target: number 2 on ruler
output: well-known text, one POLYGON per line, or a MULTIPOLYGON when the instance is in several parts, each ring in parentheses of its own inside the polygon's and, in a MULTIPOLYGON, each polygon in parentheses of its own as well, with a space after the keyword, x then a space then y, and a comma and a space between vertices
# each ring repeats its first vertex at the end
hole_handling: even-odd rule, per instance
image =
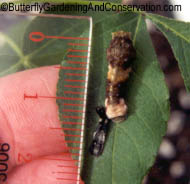
POLYGON ((18 162, 20 163, 24 162, 25 163, 32 161, 32 154, 30 153, 26 153, 28 154, 24 155, 20 153, 18 153, 18 162))

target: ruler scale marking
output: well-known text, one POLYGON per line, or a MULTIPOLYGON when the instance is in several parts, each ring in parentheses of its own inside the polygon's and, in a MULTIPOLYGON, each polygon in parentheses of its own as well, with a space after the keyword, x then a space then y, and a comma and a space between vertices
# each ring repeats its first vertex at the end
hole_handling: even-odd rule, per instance
POLYGON ((89 75, 89 67, 91 46, 92 32, 92 18, 88 17, 90 25, 89 33, 89 37, 78 37, 62 35, 58 36, 54 35, 46 35, 41 32, 31 32, 29 35, 29 39, 34 42, 41 42, 46 39, 74 40, 84 41, 88 41, 88 44, 80 42, 81 43, 74 43, 70 42, 66 44, 69 46, 80 46, 81 48, 75 47, 66 49, 68 50, 67 58, 78 58, 78 61, 72 61, 72 59, 67 61, 71 66, 56 66, 55 68, 62 70, 69 71, 64 75, 69 76, 73 76, 77 78, 66 78, 64 82, 69 82, 63 85, 66 88, 71 88, 71 90, 66 90, 63 92, 69 96, 45 96, 36 94, 34 95, 26 95, 24 92, 24 100, 28 98, 33 99, 45 98, 46 99, 59 99, 63 100, 63 105, 71 107, 65 108, 62 111, 66 113, 70 112, 71 113, 80 113, 80 115, 76 114, 77 115, 70 115, 64 114, 62 117, 67 120, 60 123, 63 125, 76 125, 77 128, 70 128, 62 127, 64 128, 54 127, 49 127, 49 129, 54 130, 63 130, 76 132, 77 130, 81 134, 61 134, 61 136, 77 138, 81 140, 66 140, 63 142, 78 144, 78 146, 68 146, 69 153, 63 153, 69 155, 78 156, 78 159, 67 160, 63 159, 53 158, 43 158, 49 160, 65 161, 77 163, 78 164, 74 166, 64 165, 58 165, 58 167, 65 167, 76 168, 78 172, 65 172, 61 171, 55 172, 52 173, 65 174, 69 174, 76 175, 76 179, 72 178, 57 177, 56 180, 67 180, 74 181, 78 184, 80 183, 80 173, 82 157, 82 153, 84 141, 84 133, 85 119, 86 107, 87 91, 89 75), (71 119, 80 119, 82 122, 76 122, 68 120, 71 119), (84 103, 68 103, 68 101, 81 101, 84 103), (84 96, 79 98, 77 97, 71 97, 69 95, 82 95, 84 96), (72 109, 72 107, 79 108, 81 107, 83 109, 72 109), (85 77, 85 79, 81 78, 78 79, 78 77, 85 77), (79 85, 79 83, 84 83, 84 85, 79 85), (79 89, 81 91, 75 91, 75 89, 79 89), (77 153, 73 152, 78 149, 77 153), (80 73, 80 71, 84 71, 84 73, 80 73), (84 45, 87 48, 82 48, 84 45), (78 66, 83 65, 82 68, 78 66), (79 61, 81 57, 82 61, 79 61), (84 61, 85 58, 88 61, 84 61))

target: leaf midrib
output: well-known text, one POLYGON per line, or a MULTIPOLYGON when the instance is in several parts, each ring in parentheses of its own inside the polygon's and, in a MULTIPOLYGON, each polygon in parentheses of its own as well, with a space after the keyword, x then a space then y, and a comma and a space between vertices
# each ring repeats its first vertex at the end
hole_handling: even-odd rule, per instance
MULTIPOLYGON (((115 147, 116 133, 118 127, 119 129, 119 125, 116 125, 115 129, 114 130, 113 140, 112 155, 112 181, 111 179, 112 184, 114 184, 114 153, 115 147)), ((136 37, 139 27, 141 19, 141 15, 142 16, 140 13, 137 21, 137 25, 135 31, 134 37, 133 37, 132 41, 135 47, 135 43, 136 37)), ((139 162, 140 160, 140 155, 139 157, 139 162)), ((141 162, 140 163, 141 165, 141 162)))

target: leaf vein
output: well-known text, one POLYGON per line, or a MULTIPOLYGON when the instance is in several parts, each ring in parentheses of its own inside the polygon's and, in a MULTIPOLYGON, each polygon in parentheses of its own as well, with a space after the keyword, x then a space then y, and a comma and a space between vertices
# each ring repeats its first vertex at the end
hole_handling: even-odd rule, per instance
MULTIPOLYGON (((185 59, 184 60, 186 67, 187 65, 187 69, 188 79, 190 76, 190 69, 189 71, 188 66, 186 58, 186 54, 184 53, 186 49, 184 47, 184 43, 182 42, 183 51, 182 55, 183 54, 185 59)), ((185 68, 185 67, 184 66, 184 68, 185 68)))
POLYGON ((181 37, 181 38, 189 43, 190 41, 190 40, 189 40, 179 32, 178 32, 174 29, 168 26, 166 25, 168 24, 165 24, 159 20, 153 17, 146 14, 146 16, 158 23, 159 23, 165 27, 167 29, 171 31, 177 35, 177 36, 181 37))
POLYGON ((133 43, 135 45, 137 33, 139 28, 140 23, 142 15, 140 13, 138 17, 136 29, 134 34, 133 43))
POLYGON ((146 86, 150 91, 152 95, 152 96, 156 103, 159 108, 162 115, 163 120, 164 118, 164 113, 161 107, 160 106, 160 105, 156 97, 153 92, 151 87, 150 87, 148 83, 144 82, 138 75, 138 74, 134 72, 133 72, 135 76, 136 74, 137 79, 143 84, 145 85, 143 86, 146 86))
POLYGON ((140 166, 141 171, 142 169, 142 162, 140 156, 140 154, 137 142, 136 143, 135 139, 132 138, 127 131, 118 125, 119 130, 123 130, 122 131, 125 135, 129 137, 130 140, 131 138, 131 142, 132 141, 134 146, 137 151, 138 158, 140 166))
MULTIPOLYGON (((153 130, 146 122, 142 117, 141 115, 136 112, 137 118, 141 120, 142 120, 143 123, 147 129, 148 130, 151 132, 153 138, 154 136, 154 131, 153 130)), ((154 151, 153 147, 153 143, 152 146, 152 153, 154 151)))
POLYGON ((21 50, 15 43, 13 40, 1 32, 0 33, 0 37, 3 37, 12 49, 17 53, 20 58, 23 58, 24 56, 21 50))

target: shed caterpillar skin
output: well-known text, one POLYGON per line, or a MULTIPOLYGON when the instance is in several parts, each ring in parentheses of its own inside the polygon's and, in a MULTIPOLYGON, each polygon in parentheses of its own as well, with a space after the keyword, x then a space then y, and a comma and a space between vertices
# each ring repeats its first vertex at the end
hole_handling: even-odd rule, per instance
POLYGON ((89 150, 91 154, 97 157, 101 155, 103 152, 105 142, 107 134, 109 127, 109 123, 112 121, 108 119, 105 112, 105 108, 103 107, 97 107, 96 110, 97 114, 98 114, 100 119, 99 120, 98 126, 97 127, 93 134, 93 140, 90 146, 89 150))
POLYGON ((122 96, 122 91, 121 89, 123 84, 125 83, 129 76, 129 74, 132 70, 130 66, 132 62, 136 55, 136 53, 131 40, 131 35, 129 32, 120 31, 112 33, 112 39, 110 43, 109 47, 107 50, 107 60, 109 64, 108 67, 107 79, 106 92, 106 98, 105 102, 106 112, 107 117, 113 121, 114 122, 121 122, 126 119, 126 116, 128 108, 122 96))

